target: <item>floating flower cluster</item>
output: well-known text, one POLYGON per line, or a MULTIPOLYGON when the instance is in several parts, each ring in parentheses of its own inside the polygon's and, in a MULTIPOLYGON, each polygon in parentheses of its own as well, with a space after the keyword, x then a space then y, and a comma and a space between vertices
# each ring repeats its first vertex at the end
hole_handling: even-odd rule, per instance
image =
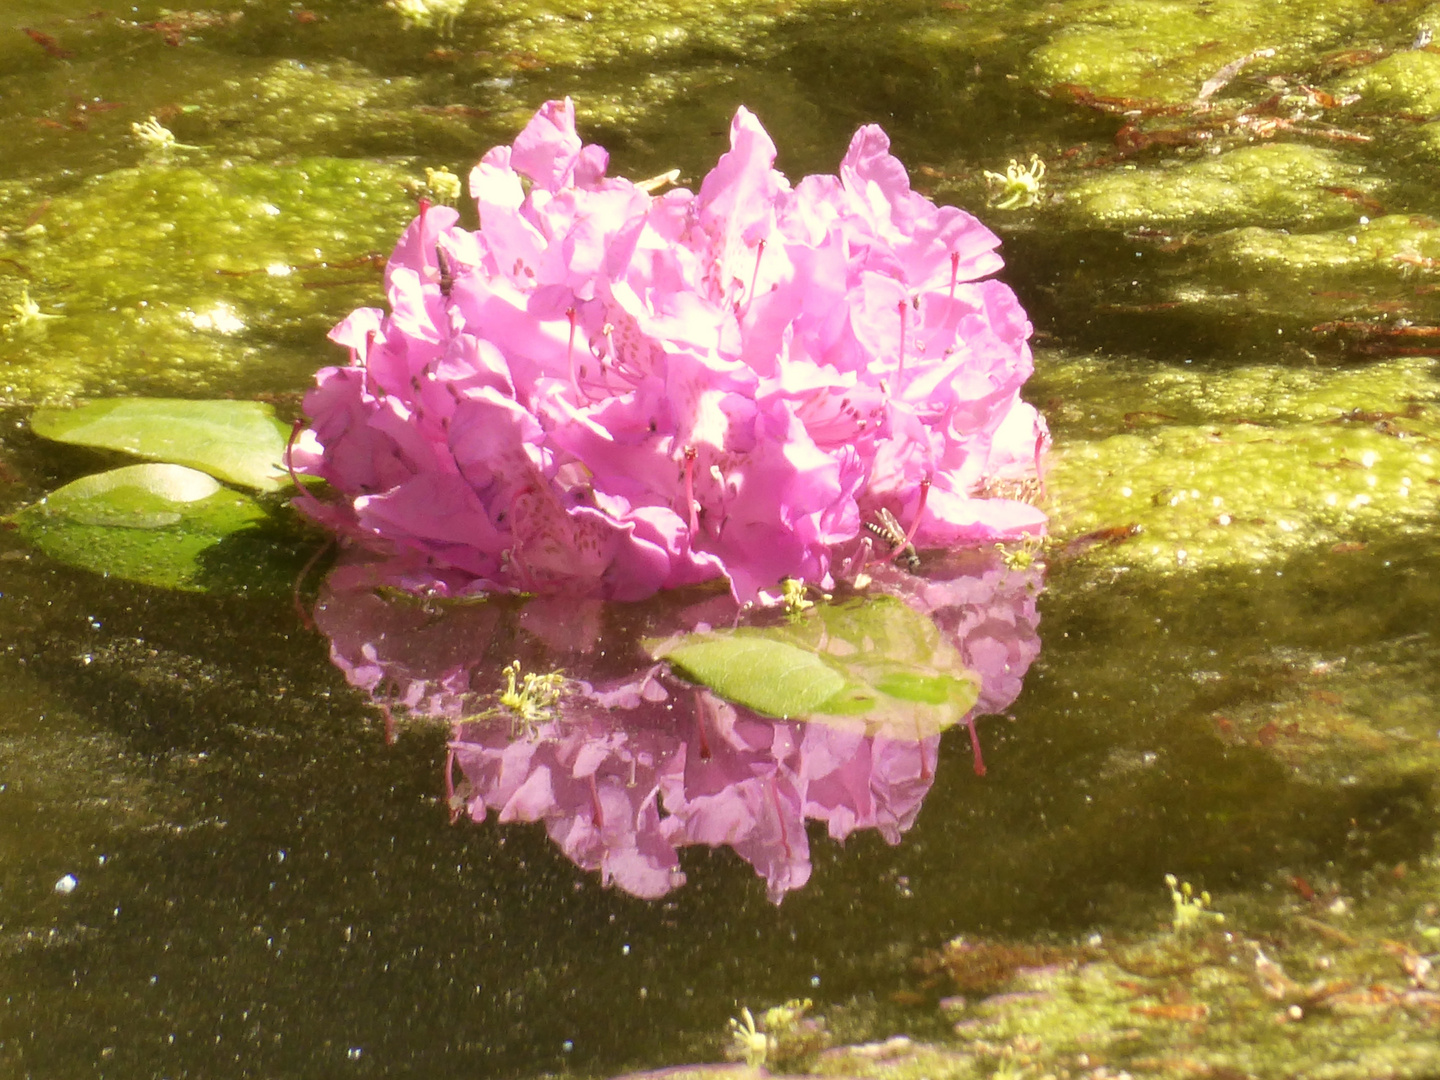
POLYGON ((741 108, 731 126, 731 147, 698 187, 652 195, 647 186, 608 176, 605 150, 580 143, 570 100, 545 104, 511 146, 491 149, 469 176, 481 228, 468 232, 451 207, 425 207, 404 233, 385 271, 390 313, 359 308, 330 334, 351 352, 350 365, 323 369, 304 404, 312 425, 291 452, 296 471, 328 480, 334 499, 300 496, 302 509, 370 549, 410 560, 398 584, 448 594, 500 590, 633 599, 723 575, 737 600, 776 599, 786 578, 829 587, 836 550, 865 537, 867 524, 886 510, 921 548, 1039 535, 1045 516, 1019 495, 1032 484, 1046 438, 1042 420, 1018 395, 1031 370, 1028 321, 1008 286, 987 277, 1001 266, 997 238, 970 215, 916 194, 878 126, 858 130, 836 176, 809 176, 793 187, 772 167, 776 148, 753 115, 741 108))

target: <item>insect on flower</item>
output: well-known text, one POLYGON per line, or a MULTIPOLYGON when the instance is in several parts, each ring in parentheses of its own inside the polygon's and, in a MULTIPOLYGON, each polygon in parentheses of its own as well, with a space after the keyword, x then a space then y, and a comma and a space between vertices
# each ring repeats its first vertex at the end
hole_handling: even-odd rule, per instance
POLYGON ((436 250, 437 265, 439 272, 439 288, 442 296, 448 300, 450 298, 454 283, 454 269, 442 248, 437 245, 436 250))
POLYGON ((877 521, 866 521, 863 526, 887 547, 886 556, 895 558, 896 563, 909 572, 914 573, 919 570, 920 560, 914 545, 908 542, 905 529, 888 509, 882 508, 876 512, 877 521))

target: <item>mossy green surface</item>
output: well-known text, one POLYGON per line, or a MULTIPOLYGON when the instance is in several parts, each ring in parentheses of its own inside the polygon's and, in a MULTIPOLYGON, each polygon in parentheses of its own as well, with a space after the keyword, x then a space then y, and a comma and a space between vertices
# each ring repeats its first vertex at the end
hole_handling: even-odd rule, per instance
POLYGON ((1383 185, 1360 164, 1333 150, 1292 143, 1250 146, 1182 163, 1148 167, 1126 166, 1078 181, 1068 191, 1064 207, 1090 227, 1119 228, 1142 226, 1203 227, 1222 223, 1230 225, 1300 225, 1355 218, 1355 204, 1333 188, 1346 188, 1371 193, 1383 185))
MULTIPOLYGON (((243 387, 301 387, 324 352, 323 335, 353 305, 382 301, 380 267, 413 208, 405 169, 355 160, 316 157, 281 166, 186 163, 183 151, 172 151, 169 159, 96 177, 45 204, 35 226, 9 238, 2 252, 28 273, 0 279, 0 304, 7 310, 25 294, 50 318, 35 325, 14 325, 0 339, 0 397, 10 403, 58 402, 80 395, 132 394, 214 396, 243 387)), ((6 217, 18 216, 28 208, 10 204, 6 217)))
MULTIPOLYGON (((1149 937, 1070 948, 1070 958, 1046 966, 1016 969, 995 994, 972 1000, 953 999, 946 1011, 956 1030, 952 1039, 839 1048, 820 1055, 817 1074, 884 1078, 1038 1076, 1181 1078, 1199 1075, 1240 1075, 1265 1079, 1300 1076, 1355 1080, 1384 1076, 1419 1080, 1440 1070, 1440 1042, 1433 1038, 1440 996, 1428 983, 1407 977, 1405 964, 1419 960, 1424 948, 1353 933, 1333 919, 1296 913, 1280 940, 1273 932, 1251 936, 1240 928, 1161 932, 1149 937)), ((950 962, 960 973, 975 953, 1006 951, 1004 943, 958 943, 939 954, 937 982, 950 962)))
POLYGON ((472 118, 480 109, 429 104, 431 92, 424 79, 412 76, 383 77, 352 61, 310 63, 279 61, 252 75, 228 79, 194 96, 175 125, 186 141, 202 144, 222 154, 268 164, 281 157, 313 157, 337 154, 353 157, 379 156, 394 161, 398 156, 422 155, 428 165, 476 159, 485 148, 472 127, 472 118))
POLYGON ((1341 45, 1373 19, 1373 5, 1358 0, 1289 0, 1279 3, 1225 0, 1200 5, 1172 0, 1080 0, 1046 12, 1053 32, 1031 55, 1028 78, 1042 86, 1077 83, 1101 95, 1176 103, 1194 100, 1205 80, 1231 61, 1259 49, 1276 49, 1276 56, 1263 59, 1261 69, 1279 69, 1302 62, 1317 51, 1341 45))
POLYGON ((1229 747, 1257 749, 1280 764, 1292 778, 1309 785, 1346 787, 1383 785, 1401 776, 1417 777, 1424 783, 1440 771, 1440 740, 1435 729, 1436 706, 1440 699, 1440 655, 1433 642, 1413 639, 1370 643, 1350 650, 1341 663, 1315 661, 1308 678, 1267 698, 1233 703, 1210 714, 1216 731, 1229 747))
POLYGON ((1131 358, 1080 355, 1046 350, 1039 353, 1033 392, 1044 405, 1060 446, 1120 433, 1133 424, 1139 430, 1167 422, 1197 428, 1210 424, 1248 420, 1254 426, 1325 424, 1360 410, 1407 409, 1440 401, 1440 373, 1434 359, 1420 356, 1342 367, 1271 362, 1223 368, 1131 358))
POLYGON ((675 3, 650 0, 620 5, 601 5, 570 0, 540 4, 514 1, 472 6, 460 28, 463 34, 470 19, 483 28, 492 52, 543 65, 593 67, 624 60, 633 63, 689 53, 720 52, 762 57, 777 27, 796 18, 847 12, 847 6, 834 0, 803 0, 794 4, 759 4, 743 0, 704 0, 675 3))
POLYGON ((1373 218, 1362 215, 1344 228, 1302 233, 1253 226, 1221 233, 1209 243, 1209 255, 1220 263, 1233 263, 1236 275, 1259 283, 1260 287, 1293 290, 1298 287, 1316 291, 1350 285, 1399 283, 1413 285, 1433 261, 1440 260, 1440 222, 1425 216, 1390 214, 1373 218))
POLYGON ((1066 397, 1065 416, 1073 412, 1090 437, 1072 442, 1060 437, 1049 482, 1054 496, 1054 537, 1088 559, 1168 573, 1223 567, 1260 568, 1285 562, 1300 552, 1385 534, 1428 533, 1440 507, 1440 427, 1433 367, 1429 362, 1395 361, 1338 377, 1259 366, 1226 373, 1189 369, 1155 371, 1131 384, 1145 395, 1144 406, 1116 418, 1097 391, 1109 381, 1094 362, 1059 360, 1044 384, 1066 397), (1091 385, 1072 395, 1065 392, 1082 381, 1091 385), (1086 539, 1100 529, 1114 533, 1086 539))
POLYGON ((1440 111, 1440 54, 1424 49, 1402 49, 1370 65, 1359 68, 1337 83, 1340 92, 1361 94, 1366 109, 1415 114, 1430 115, 1440 111))
POLYGON ((1169 1080, 1200 1075, 1235 1075, 1267 1080, 1300 1076, 1360 1080, 1379 1076, 1422 1079, 1440 1070, 1440 988, 1427 955, 1440 938, 1434 890, 1440 883, 1440 861, 1428 858, 1377 873, 1367 881, 1365 897, 1348 896, 1298 877, 1272 882, 1277 896, 1262 906, 1246 898, 1215 898, 1223 922, 1206 913, 1187 925, 1178 916, 1159 928, 1035 946, 1001 939, 957 938, 919 960, 916 975, 930 993, 942 995, 939 1011, 954 1032, 943 1038, 905 1039, 833 1048, 814 1059, 813 1073, 908 1080, 920 1077, 1072 1076, 1099 1079, 1122 1075, 1169 1080))

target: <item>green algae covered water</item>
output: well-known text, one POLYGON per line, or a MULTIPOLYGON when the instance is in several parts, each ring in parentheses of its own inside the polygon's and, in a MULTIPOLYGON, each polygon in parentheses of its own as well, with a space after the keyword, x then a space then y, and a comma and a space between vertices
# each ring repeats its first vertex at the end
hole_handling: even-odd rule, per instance
POLYGON ((0 508, 9 513, 116 459, 40 440, 27 426, 34 407, 114 395, 263 399, 291 415, 316 366, 335 360, 324 332, 355 305, 380 302, 380 266, 433 169, 460 174, 551 96, 574 95, 586 138, 606 145, 623 175, 701 177, 742 102, 767 124, 789 177, 832 171, 858 123, 881 122, 920 189, 973 210, 1005 238, 1006 275, 1037 324, 1037 373, 1028 390, 1054 430, 1040 653, 1007 717, 981 723, 988 774, 976 777, 963 731, 944 735, 930 793, 900 846, 861 832, 841 846, 813 833, 811 881, 777 906, 733 852, 687 849, 684 885, 657 902, 633 899, 575 868, 537 826, 450 825, 442 773, 446 729, 415 723, 386 746, 384 715, 331 664, 327 639, 301 624, 287 593, 317 540, 293 528, 219 568, 210 592, 171 591, 89 571, 0 533, 0 973, 0 1067, 13 1077, 590 1076, 722 1059, 737 1048, 728 1020, 752 1008, 770 1068, 854 1076, 1432 1076, 1440 1074, 1440 852, 1436 852, 1440 634, 1440 201, 1432 179, 1440 152, 1440 7, 1423 3, 1094 0, 926 2, 493 3, 223 2, 197 11, 11 0, 0 26, 0 508), (813 1020, 762 1012, 807 997, 813 1020))

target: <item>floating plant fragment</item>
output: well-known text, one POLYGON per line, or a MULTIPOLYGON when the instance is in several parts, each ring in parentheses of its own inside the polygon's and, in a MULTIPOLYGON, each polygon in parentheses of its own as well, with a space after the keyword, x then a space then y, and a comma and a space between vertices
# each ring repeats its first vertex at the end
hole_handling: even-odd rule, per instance
POLYGON ((282 462, 289 428, 275 417, 273 406, 259 402, 137 398, 96 400, 74 408, 40 408, 31 415, 30 426, 36 434, 65 443, 120 451, 151 460, 185 465, 206 472, 220 480, 261 491, 275 491, 289 484, 282 462))
POLYGON ((954 645, 944 638, 935 623, 896 598, 884 595, 816 606, 804 617, 780 625, 694 633, 650 645, 652 654, 728 700, 770 717, 803 720, 895 735, 929 735, 963 720, 979 698, 979 681, 966 670, 954 645))
POLYGON ((144 123, 131 123, 132 134, 147 152, 163 155, 174 149, 198 149, 198 147, 178 142, 170 130, 159 123, 156 117, 152 116, 144 123))
POLYGON ((983 177, 992 189, 992 203, 998 209, 1007 210, 1028 208, 1039 202, 1041 185, 1046 169, 1045 162, 1032 153, 1028 167, 1021 165, 1013 158, 1003 174, 985 170, 983 177))
MULTIPOLYGON (((175 464, 143 464, 88 476, 66 485, 11 517, 23 537, 55 559, 99 573, 164 588, 200 591, 222 584, 229 591, 244 591, 251 582, 243 580, 214 581, 216 547, 264 525, 269 515, 251 496, 224 487, 207 474, 175 464)), ((263 555, 270 537, 258 544, 263 555)))
POLYGON ((30 297, 28 289, 23 287, 19 301, 11 305, 15 316, 0 327, 0 331, 7 335, 18 333, 24 335, 33 335, 43 330, 47 321, 63 317, 58 315, 43 312, 41 306, 30 297))

